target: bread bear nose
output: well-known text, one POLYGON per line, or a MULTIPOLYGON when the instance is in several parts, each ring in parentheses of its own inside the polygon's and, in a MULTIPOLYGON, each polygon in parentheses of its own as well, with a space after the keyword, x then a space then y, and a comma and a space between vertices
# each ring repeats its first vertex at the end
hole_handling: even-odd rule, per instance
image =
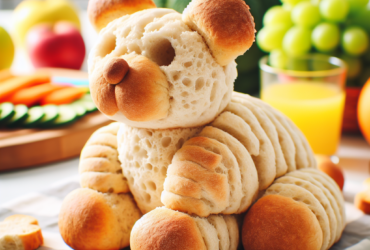
POLYGON ((111 58, 105 65, 103 71, 103 75, 107 82, 111 84, 117 84, 123 80, 129 69, 129 65, 128 64, 123 58, 115 57, 116 58, 111 58))

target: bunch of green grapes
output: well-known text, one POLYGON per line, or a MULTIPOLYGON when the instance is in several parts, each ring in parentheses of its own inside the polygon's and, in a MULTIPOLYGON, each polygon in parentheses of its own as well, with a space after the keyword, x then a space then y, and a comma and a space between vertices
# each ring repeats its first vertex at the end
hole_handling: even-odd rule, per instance
POLYGON ((370 23, 370 5, 369 0, 281 0, 282 6, 272 6, 265 14, 263 20, 264 27, 257 33, 257 43, 261 50, 270 53, 270 65, 277 68, 289 68, 288 58, 292 58, 314 52, 323 53, 339 57, 346 61, 348 66, 348 83, 353 85, 365 83, 366 79, 370 77, 370 50, 369 45, 370 23))

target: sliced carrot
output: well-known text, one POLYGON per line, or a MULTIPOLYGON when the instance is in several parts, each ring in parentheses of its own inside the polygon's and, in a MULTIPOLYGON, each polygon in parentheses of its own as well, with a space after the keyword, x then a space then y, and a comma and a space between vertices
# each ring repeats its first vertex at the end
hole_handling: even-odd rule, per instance
POLYGON ((2 69, 4 70, 0 70, 0 84, 4 81, 13 77, 15 76, 11 73, 10 69, 2 69))
POLYGON ((4 99, 15 93, 17 91, 24 88, 33 86, 38 85, 44 83, 50 82, 50 76, 45 74, 33 74, 35 75, 24 76, 20 76, 12 78, 6 80, 0 84, 0 103, 4 99))
POLYGON ((66 88, 55 91, 48 95, 40 101, 41 106, 42 105, 53 104, 57 105, 70 103, 76 100, 81 98, 86 92, 86 88, 81 87, 68 87, 70 88, 66 88))
POLYGON ((6 100, 16 105, 17 104, 23 104, 28 106, 29 107, 34 105, 51 93, 55 91, 59 90, 63 88, 62 86, 54 85, 50 83, 46 83, 35 86, 33 86, 28 88, 22 89, 18 91, 8 98, 6 100))

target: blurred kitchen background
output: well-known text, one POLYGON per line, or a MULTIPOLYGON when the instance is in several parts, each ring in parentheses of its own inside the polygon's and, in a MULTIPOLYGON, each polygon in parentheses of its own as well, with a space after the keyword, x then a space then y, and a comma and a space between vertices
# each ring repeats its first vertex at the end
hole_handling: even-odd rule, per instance
MULTIPOLYGON (((0 0, 0 9, 13 9, 23 0, 0 0)), ((87 9, 88 0, 70 0, 77 6, 81 9, 87 9)))

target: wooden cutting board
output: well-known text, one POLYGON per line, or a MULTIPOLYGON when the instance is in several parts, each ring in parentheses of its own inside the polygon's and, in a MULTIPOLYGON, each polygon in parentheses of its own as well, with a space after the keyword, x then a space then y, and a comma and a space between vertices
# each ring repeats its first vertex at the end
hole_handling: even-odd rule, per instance
POLYGON ((99 128, 113 122, 97 111, 83 117, 78 121, 71 125, 55 129, 30 129, 0 130, 0 171, 36 166, 73 157, 79 156, 82 149, 91 134, 99 128))
MULTIPOLYGON (((113 122, 97 111, 83 117, 79 120, 71 125, 53 129, 0 129, 0 171, 31 167, 69 158, 79 156, 82 149, 91 134, 99 128, 113 122)), ((53 76, 87 79, 87 73, 80 71, 60 69, 42 69, 43 71, 48 72, 53 76)))

